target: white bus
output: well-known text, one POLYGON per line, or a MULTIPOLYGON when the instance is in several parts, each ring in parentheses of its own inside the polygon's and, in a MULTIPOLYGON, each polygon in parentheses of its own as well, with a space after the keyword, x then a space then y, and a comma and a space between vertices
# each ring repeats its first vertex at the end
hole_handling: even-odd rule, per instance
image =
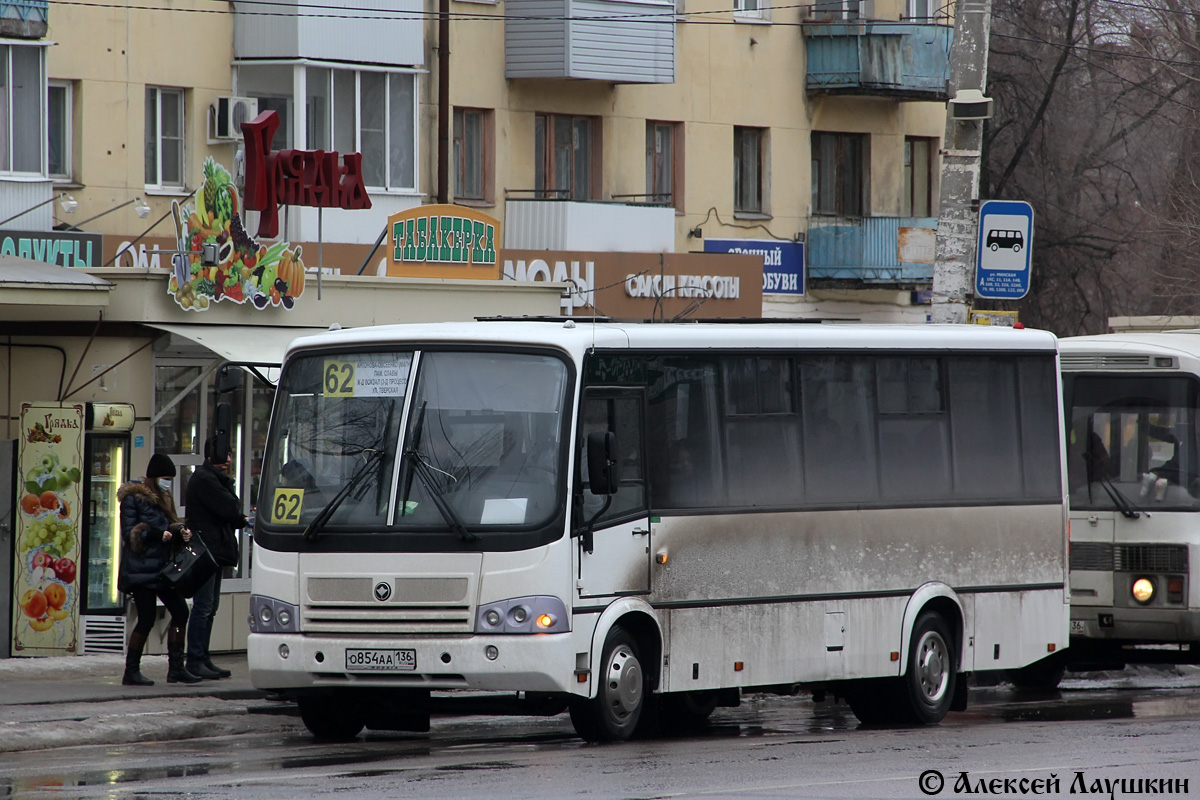
POLYGON ((335 331, 294 341, 283 365, 265 454, 253 557, 249 666, 254 686, 296 697, 305 726, 318 738, 351 739, 363 729, 428 730, 430 712, 479 709, 557 713, 567 709, 581 737, 598 742, 700 723, 718 705, 736 705, 743 692, 812 692, 844 698, 860 720, 929 723, 966 704, 966 672, 1027 668, 1068 644, 1066 493, 1056 339, 1044 332, 974 327, 763 324, 638 324, 540 320, 392 326, 335 331))
POLYGON ((1130 663, 1195 663, 1200 649, 1200 585, 1191 577, 1190 564, 1200 562, 1200 430, 1197 419, 1200 397, 1200 331, 1145 334, 1113 334, 1067 338, 1060 341, 1068 435, 1068 469, 1071 516, 1071 643, 1067 660, 1076 667, 1115 668, 1130 663))

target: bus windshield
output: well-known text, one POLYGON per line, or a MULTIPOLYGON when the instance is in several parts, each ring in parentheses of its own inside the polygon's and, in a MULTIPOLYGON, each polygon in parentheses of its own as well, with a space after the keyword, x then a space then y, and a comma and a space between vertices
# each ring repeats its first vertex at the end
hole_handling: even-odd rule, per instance
POLYGON ((371 531, 388 527, 419 531, 450 530, 468 539, 490 528, 544 526, 558 510, 564 409, 568 384, 566 363, 552 356, 504 352, 394 352, 304 354, 288 361, 280 382, 268 450, 264 460, 262 505, 270 502, 270 512, 262 517, 268 526, 317 534, 320 530, 371 531), (399 430, 407 406, 408 431, 399 430), (414 359, 418 365, 414 382, 410 379, 414 359))
POLYGON ((1068 465, 1072 507, 1081 509, 1112 510, 1122 495, 1138 509, 1200 509, 1200 449, 1198 443, 1196 388, 1191 380, 1176 377, 1080 376, 1073 378, 1068 465))

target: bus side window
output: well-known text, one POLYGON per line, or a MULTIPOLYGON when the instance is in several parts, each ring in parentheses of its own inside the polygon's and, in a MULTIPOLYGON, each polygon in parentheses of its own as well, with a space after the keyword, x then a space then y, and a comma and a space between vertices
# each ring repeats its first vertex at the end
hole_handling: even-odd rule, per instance
POLYGON ((621 519, 646 509, 646 486, 642 415, 642 397, 640 393, 629 393, 616 396, 593 395, 585 400, 582 416, 579 459, 584 513, 578 524, 594 516, 603 504, 605 497, 593 494, 588 488, 590 477, 588 473, 586 445, 590 433, 610 431, 615 434, 618 458, 619 485, 610 505, 596 524, 603 525, 606 521, 621 519))

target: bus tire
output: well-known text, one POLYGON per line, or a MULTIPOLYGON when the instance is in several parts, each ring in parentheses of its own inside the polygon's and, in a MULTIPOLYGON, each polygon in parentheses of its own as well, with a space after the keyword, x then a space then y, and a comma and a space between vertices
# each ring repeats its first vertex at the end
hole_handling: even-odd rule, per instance
POLYGON ((901 707, 907 721, 922 724, 938 723, 950 709, 955 692, 958 667, 949 626, 941 615, 933 611, 924 611, 918 617, 913 629, 906 673, 902 680, 901 707))
POLYGON ((594 699, 576 698, 570 704, 570 717, 578 735, 588 742, 626 741, 633 736, 649 695, 647 675, 641 664, 638 645, 634 637, 620 625, 613 625, 606 638, 599 669, 595 675, 599 685, 594 699))
POLYGON ((356 738, 365 725, 365 715, 361 706, 357 703, 341 698, 326 696, 300 696, 298 700, 300 715, 305 726, 316 739, 331 741, 350 741, 356 738))

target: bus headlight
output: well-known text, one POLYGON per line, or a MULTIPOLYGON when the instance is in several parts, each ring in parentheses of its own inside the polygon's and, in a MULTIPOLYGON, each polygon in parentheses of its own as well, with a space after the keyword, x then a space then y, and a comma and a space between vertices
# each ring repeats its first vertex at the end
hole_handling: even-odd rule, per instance
POLYGON ((553 633, 564 633, 570 631, 564 603, 555 596, 527 596, 482 605, 477 609, 475 630, 476 634, 553 633))
POLYGON ((261 634, 298 632, 298 606, 263 595, 251 595, 249 620, 251 632, 261 634))
POLYGON ((1148 578, 1139 578, 1132 583, 1131 593, 1135 601, 1142 604, 1148 604, 1153 598, 1155 591, 1155 587, 1153 581, 1148 578))

